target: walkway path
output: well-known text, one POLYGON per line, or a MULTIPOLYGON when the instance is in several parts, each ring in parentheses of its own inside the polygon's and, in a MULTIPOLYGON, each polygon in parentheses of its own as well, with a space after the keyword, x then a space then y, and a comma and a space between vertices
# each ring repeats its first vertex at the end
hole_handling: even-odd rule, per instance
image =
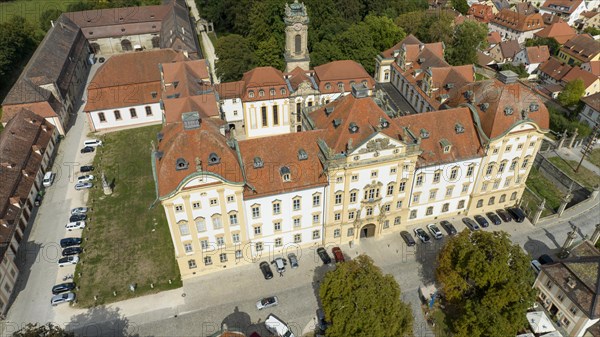
MULTIPOLYGON (((581 147, 571 149, 563 147, 564 148, 559 149, 555 151, 560 157, 566 160, 573 160, 578 162, 582 159, 581 147)), ((583 159, 582 166, 600 176, 600 168, 591 162, 586 159, 583 159)))
POLYGON ((195 2, 194 0, 186 0, 186 2, 196 23, 196 31, 200 33, 203 52, 203 57, 208 61, 213 83, 220 83, 219 79, 216 75, 215 65, 215 61, 217 60, 212 42, 208 36, 207 33, 199 22, 201 18, 195 2))

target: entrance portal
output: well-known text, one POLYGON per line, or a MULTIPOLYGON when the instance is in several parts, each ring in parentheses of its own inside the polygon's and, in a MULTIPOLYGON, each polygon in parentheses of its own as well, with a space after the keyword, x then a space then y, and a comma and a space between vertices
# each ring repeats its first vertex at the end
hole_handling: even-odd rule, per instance
POLYGON ((360 231, 360 238, 366 238, 373 237, 375 234, 375 230, 376 226, 373 224, 370 224, 363 226, 360 231))

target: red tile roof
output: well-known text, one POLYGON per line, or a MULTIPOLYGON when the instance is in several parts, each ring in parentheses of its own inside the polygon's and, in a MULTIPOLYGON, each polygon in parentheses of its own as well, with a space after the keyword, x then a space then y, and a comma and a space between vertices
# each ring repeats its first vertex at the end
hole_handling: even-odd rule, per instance
POLYGON ((527 15, 520 14, 509 9, 504 9, 497 13, 496 15, 490 22, 495 24, 515 30, 521 32, 525 32, 533 30, 544 28, 543 17, 538 13, 527 15))
POLYGON ((558 16, 553 14, 547 13, 543 13, 542 16, 545 25, 550 25, 554 23, 556 23, 565 22, 558 16))
POLYGON ((244 73, 242 80, 245 86, 244 101, 258 101, 270 99, 277 99, 289 97, 288 89, 282 72, 274 67, 258 67, 244 73), (285 94, 282 94, 281 89, 285 89, 285 94), (250 92, 252 92, 254 96, 250 98, 250 92), (262 89, 263 96, 259 95, 262 89), (274 89, 274 93, 271 93, 271 89, 274 89))
POLYGON ((579 67, 573 67, 562 79, 563 83, 567 83, 580 78, 583 82, 586 88, 590 87, 594 82, 598 81, 599 77, 587 71, 583 70, 579 67))
POLYGON ((421 41, 413 35, 411 33, 407 36, 401 41, 390 48, 380 53, 385 58, 394 58, 393 54, 395 50, 399 50, 403 44, 409 45, 414 44, 421 44, 421 41))
POLYGON ((493 12, 493 8, 494 7, 483 4, 473 3, 475 4, 472 4, 467 13, 469 15, 473 15, 476 19, 478 21, 486 23, 490 21, 494 16, 493 12))
POLYGON ((546 27, 540 31, 533 34, 538 37, 545 38, 554 38, 559 44, 563 44, 570 39, 576 35, 577 33, 568 23, 564 22, 558 22, 546 27))
POLYGON ((309 83, 311 87, 313 87, 313 83, 311 80, 311 76, 309 75, 314 75, 313 71, 308 71, 308 72, 299 67, 294 68, 291 72, 286 75, 288 75, 288 79, 293 91, 297 91, 300 84, 304 82, 308 82, 309 83))
POLYGON ((244 95, 245 91, 245 81, 237 81, 235 82, 227 82, 223 83, 215 84, 215 89, 218 93, 220 99, 236 98, 240 98, 244 95))
POLYGON ((563 63, 557 59, 551 56, 546 62, 542 63, 539 67, 539 71, 545 73, 556 81, 560 81, 572 68, 572 67, 568 65, 563 63))
POLYGON ((220 115, 214 91, 206 94, 193 96, 189 96, 171 99, 166 99, 163 101, 165 113, 165 119, 166 123, 180 122, 183 113, 196 111, 200 113, 200 118, 209 118, 214 117, 218 118, 220 115))
POLYGON ((538 46, 526 47, 526 51, 528 60, 530 64, 536 64, 544 62, 550 58, 550 54, 549 51, 548 46, 544 45, 542 46, 538 46))
POLYGON ((528 88, 518 82, 506 84, 494 79, 475 82, 465 86, 449 101, 448 105, 453 106, 471 102, 477 111, 482 131, 486 134, 488 138, 493 139, 501 136, 512 128, 516 124, 524 120, 523 111, 527 111, 527 118, 535 123, 542 129, 548 129, 549 125, 549 114, 547 109, 543 102, 528 88), (537 106, 537 111, 530 111, 533 106, 537 106), (468 99, 468 90, 471 95, 471 99, 468 99))
POLYGON ((351 82, 355 82, 360 83, 366 80, 368 89, 374 89, 375 82, 373 79, 359 63, 351 60, 341 60, 337 61, 334 61, 315 67, 314 66, 315 78, 321 93, 332 93, 339 92, 337 84, 341 82, 344 84, 344 90, 347 92, 351 90, 351 82), (330 84, 330 88, 326 89, 328 82, 330 84))
POLYGON ((502 37, 500 35, 497 31, 493 31, 489 33, 488 32, 487 41, 490 44, 497 44, 501 42, 502 41, 502 37))
POLYGON ((584 66, 588 68, 586 69, 591 72, 593 74, 597 76, 600 76, 600 60, 596 61, 591 61, 587 64, 584 66))
POLYGON ((570 39, 562 46, 560 50, 565 53, 577 59, 583 63, 588 62, 600 53, 600 43, 594 40, 590 35, 586 34, 580 34, 570 39))

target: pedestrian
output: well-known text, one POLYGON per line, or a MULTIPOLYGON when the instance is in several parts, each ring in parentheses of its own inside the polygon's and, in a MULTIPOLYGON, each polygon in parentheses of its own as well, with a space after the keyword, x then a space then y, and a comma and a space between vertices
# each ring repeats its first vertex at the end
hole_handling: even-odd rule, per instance
POLYGON ((283 277, 283 272, 281 271, 279 271, 280 277, 283 277))

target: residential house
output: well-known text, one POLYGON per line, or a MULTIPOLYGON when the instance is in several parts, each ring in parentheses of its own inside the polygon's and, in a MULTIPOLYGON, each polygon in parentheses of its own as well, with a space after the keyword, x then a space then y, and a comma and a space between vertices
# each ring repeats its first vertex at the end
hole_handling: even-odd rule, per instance
MULTIPOLYGON (((11 294, 14 290, 19 273, 18 265, 15 260, 20 246, 22 242, 33 212, 35 200, 39 192, 43 190, 42 180, 51 162, 55 151, 58 132, 56 127, 42 117, 27 109, 20 109, 7 124, 5 129, 0 135, 0 180, 2 184, 0 190, 0 312, 5 315, 11 294)), ((54 181, 66 179, 66 175, 61 176, 59 171, 54 181)))
POLYGON ((470 6, 470 7, 467 13, 468 15, 472 15, 476 20, 483 23, 487 23, 494 17, 493 6, 486 5, 484 4, 475 3, 470 6))
POLYGON ((398 55, 403 44, 410 45, 417 45, 422 43, 414 35, 410 34, 401 41, 392 47, 380 53, 376 58, 376 63, 375 78, 374 78, 377 83, 389 83, 391 80, 392 65, 396 59, 398 55))
POLYGON ((524 43, 525 40, 533 37, 533 34, 544 28, 543 19, 539 13, 535 13, 526 15, 518 13, 509 9, 502 9, 488 24, 489 30, 498 32, 504 40, 510 40, 514 39, 518 41, 518 43, 524 43))
POLYGON ((570 82, 578 79, 582 80, 585 88, 585 92, 583 96, 589 96, 594 94, 600 91, 600 77, 597 76, 587 71, 583 70, 579 67, 574 67, 563 77, 561 81, 565 85, 570 82))
POLYGON ((586 11, 582 12, 579 18, 575 23, 576 27, 581 30, 584 30, 589 27, 596 28, 600 28, 600 13, 599 9, 594 10, 596 11, 586 11))
POLYGON ((514 65, 518 65, 522 64, 525 66, 525 70, 530 74, 530 77, 536 77, 537 69, 541 63, 547 61, 550 57, 548 46, 544 45, 542 46, 538 46, 526 47, 520 50, 515 56, 513 62, 514 65))
POLYGON ((587 34, 580 34, 567 41, 560 49, 557 57, 570 65, 578 63, 580 64, 600 60, 600 43, 587 34))
POLYGON ((489 53, 492 58, 499 64, 508 63, 512 62, 515 57, 521 48, 517 40, 507 40, 509 41, 504 41, 494 47, 490 49, 489 53))
POLYGON ((592 61, 584 63, 581 66, 582 69, 591 73, 595 75, 596 76, 600 76, 600 60, 596 60, 598 61, 592 61))
POLYGON ((569 257, 549 264, 543 265, 539 274, 534 282, 534 286, 539 292, 538 298, 545 308, 559 324, 565 335, 576 337, 583 337, 586 330, 600 320, 600 253, 589 240, 584 240, 581 244, 572 249, 569 257))
POLYGON ((553 14, 545 13, 543 13, 542 16, 545 25, 550 25, 554 23, 564 22, 565 21, 558 16, 553 14))
POLYGON ((580 14, 587 9, 586 5, 584 0, 546 0, 540 8, 540 13, 545 14, 549 14, 557 16, 561 18, 570 25, 574 25, 575 21, 579 18, 580 14))
POLYGON ((584 104, 583 110, 579 113, 578 117, 579 121, 591 127, 593 127, 600 123, 600 93, 598 93, 585 97, 581 99, 584 104))
POLYGON ((521 14, 526 15, 532 14, 538 12, 538 10, 534 5, 532 2, 526 1, 528 2, 519 2, 514 4, 514 11, 521 14))
POLYGON ((535 37, 544 38, 554 38, 558 43, 562 45, 566 43, 570 39, 576 36, 578 34, 568 23, 560 21, 562 22, 553 23, 547 26, 540 31, 534 34, 535 37))
POLYGON ((554 84, 559 84, 563 78, 572 68, 572 67, 568 65, 553 57, 552 57, 540 65, 538 70, 539 78, 543 81, 547 83, 554 84))
POLYGON ((502 43, 502 38, 498 32, 494 31, 493 32, 489 32, 487 36, 488 47, 491 48, 500 43, 501 41, 502 43))

